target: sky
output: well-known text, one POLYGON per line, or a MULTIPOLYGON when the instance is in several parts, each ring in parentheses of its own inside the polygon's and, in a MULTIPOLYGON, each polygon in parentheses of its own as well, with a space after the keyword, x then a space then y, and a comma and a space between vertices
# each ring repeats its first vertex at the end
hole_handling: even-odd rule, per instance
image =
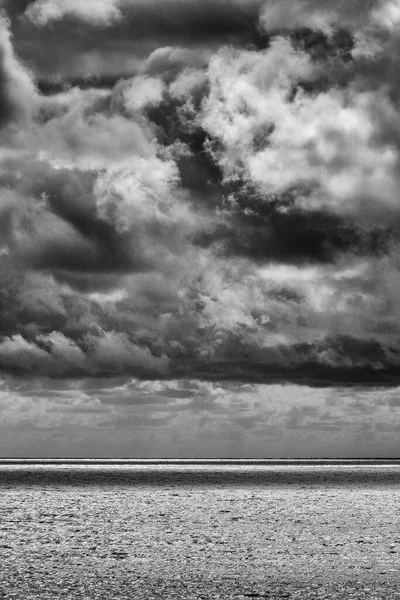
POLYGON ((27 0, 0 0, 0 456, 173 457, 399 457, 400 453, 400 0, 27 0))

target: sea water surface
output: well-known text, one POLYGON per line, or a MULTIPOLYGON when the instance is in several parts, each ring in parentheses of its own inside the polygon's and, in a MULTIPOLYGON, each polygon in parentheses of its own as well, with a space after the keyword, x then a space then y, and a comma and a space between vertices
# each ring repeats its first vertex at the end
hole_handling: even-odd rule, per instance
POLYGON ((0 464, 0 598, 140 599, 257 598, 400 598, 400 460, 224 460, 179 460, 1 459, 0 464))

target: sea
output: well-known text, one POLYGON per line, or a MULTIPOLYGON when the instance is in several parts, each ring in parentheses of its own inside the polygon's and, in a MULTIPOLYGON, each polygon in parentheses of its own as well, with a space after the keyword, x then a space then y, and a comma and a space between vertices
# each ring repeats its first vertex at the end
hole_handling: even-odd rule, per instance
POLYGON ((400 596, 400 460, 388 459, 321 460, 305 459, 180 460, 170 459, 21 459, 0 459, 0 598, 24 600, 37 599, 147 599, 243 599, 247 598, 290 599, 394 599, 400 596))

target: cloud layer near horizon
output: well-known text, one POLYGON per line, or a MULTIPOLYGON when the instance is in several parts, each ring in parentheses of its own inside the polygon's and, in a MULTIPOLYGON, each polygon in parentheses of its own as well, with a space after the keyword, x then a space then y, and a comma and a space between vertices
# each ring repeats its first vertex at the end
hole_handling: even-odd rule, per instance
POLYGON ((399 388, 387 389, 320 388, 292 385, 238 384, 203 382, 196 380, 147 381, 116 377, 112 378, 88 378, 77 381, 36 378, 26 381, 10 379, 0 384, 0 456, 17 457, 91 457, 172 458, 255 457, 398 457, 399 409, 399 388))
POLYGON ((0 369, 9 374, 66 378, 126 376, 147 379, 237 380, 260 383, 289 382, 321 386, 397 384, 400 361, 400 220, 399 37, 400 3, 396 0, 332 2, 322 1, 166 0, 96 0, 89 2, 47 0, 3 2, 11 22, 4 15, 0 25, 0 134, 1 138, 0 205, 0 369))

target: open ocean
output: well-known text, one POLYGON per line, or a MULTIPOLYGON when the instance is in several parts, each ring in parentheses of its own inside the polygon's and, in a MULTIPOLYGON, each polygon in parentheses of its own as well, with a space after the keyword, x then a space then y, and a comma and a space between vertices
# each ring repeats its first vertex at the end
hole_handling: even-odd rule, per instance
POLYGON ((116 599, 150 599, 339 598, 392 599, 400 596, 400 460, 128 460, 2 459, 0 463, 0 598, 29 599, 33 598, 116 599))

